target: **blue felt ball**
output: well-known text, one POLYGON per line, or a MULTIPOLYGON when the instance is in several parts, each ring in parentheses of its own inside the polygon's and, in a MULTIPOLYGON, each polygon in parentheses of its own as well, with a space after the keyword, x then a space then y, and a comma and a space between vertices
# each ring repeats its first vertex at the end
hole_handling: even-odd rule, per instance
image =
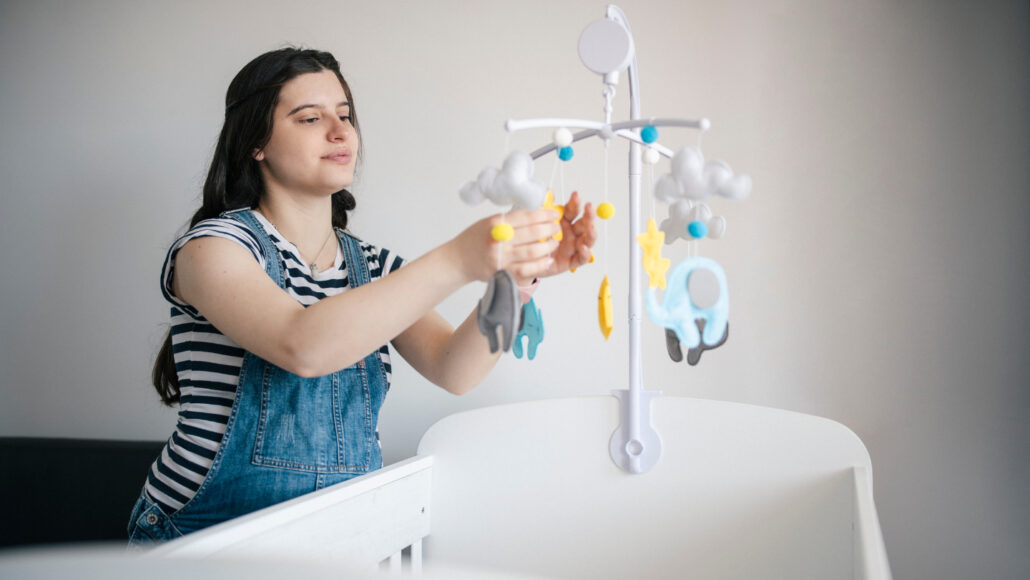
POLYGON ((692 221, 687 225, 687 230, 690 235, 695 238, 703 238, 707 236, 708 232, 708 227, 704 222, 700 221, 692 221))
POLYGON ((566 146, 559 149, 559 154, 558 152, 559 158, 563 161, 568 161, 572 159, 574 154, 573 148, 570 146, 566 146))
POLYGON ((656 141, 658 137, 658 132, 657 128, 652 125, 647 125, 641 129, 640 135, 643 142, 648 144, 652 143, 656 141))

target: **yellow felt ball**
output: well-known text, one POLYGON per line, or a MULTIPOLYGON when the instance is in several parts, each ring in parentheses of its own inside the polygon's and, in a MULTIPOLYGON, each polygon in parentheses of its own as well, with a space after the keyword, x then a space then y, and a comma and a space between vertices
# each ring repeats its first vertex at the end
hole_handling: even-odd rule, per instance
POLYGON ((502 223, 493 227, 491 231, 491 235, 494 240, 501 242, 509 240, 514 236, 513 228, 510 224, 502 223))
POLYGON ((614 206, 608 202, 604 202, 598 206, 597 210, 597 214, 600 218, 605 220, 609 219, 614 216, 615 211, 614 206))

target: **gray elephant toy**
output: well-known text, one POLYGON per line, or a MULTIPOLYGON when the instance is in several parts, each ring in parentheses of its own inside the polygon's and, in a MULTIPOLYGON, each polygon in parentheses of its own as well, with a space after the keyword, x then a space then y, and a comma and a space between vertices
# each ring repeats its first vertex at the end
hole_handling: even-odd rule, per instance
MULTIPOLYGON (((714 345, 706 345, 702 340, 697 347, 688 349, 687 360, 688 364, 692 366, 697 365, 703 352, 707 350, 711 350, 723 345, 727 340, 729 332, 729 323, 727 322, 726 329, 721 339, 714 345)), ((678 336, 672 328, 665 328, 667 349, 670 357, 674 362, 680 362, 684 359, 678 336)), ((704 319, 697 319, 695 322, 698 328, 699 333, 703 333, 704 327, 706 323, 704 319)))
POLYGON ((478 329, 488 338, 491 354, 500 349, 506 352, 510 350, 521 325, 521 303, 517 284, 512 274, 506 270, 499 270, 490 278, 485 294, 478 304, 477 319, 478 329))

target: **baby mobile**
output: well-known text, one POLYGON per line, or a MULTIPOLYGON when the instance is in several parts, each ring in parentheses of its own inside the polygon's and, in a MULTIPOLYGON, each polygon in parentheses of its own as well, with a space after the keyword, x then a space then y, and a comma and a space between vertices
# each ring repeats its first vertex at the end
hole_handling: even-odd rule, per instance
MULTIPOLYGON (((664 329, 668 354, 676 363, 684 360, 682 347, 686 347, 688 364, 697 365, 702 352, 722 346, 728 336, 729 301, 725 271, 715 260, 698 255, 698 240, 718 240, 726 232, 726 219, 714 215, 705 201, 713 197, 744 201, 753 186, 748 176, 735 174, 727 163, 716 160, 706 161, 699 146, 687 146, 674 151, 659 143, 659 127, 685 127, 707 132, 710 121, 641 117, 634 42, 625 16, 617 6, 609 5, 603 19, 591 23, 579 37, 579 55, 585 67, 603 77, 604 120, 546 118, 506 121, 505 130, 552 129, 552 141, 530 153, 511 151, 500 169, 489 167, 460 189, 460 198, 472 206, 487 198, 499 206, 528 209, 546 207, 562 211, 564 198, 564 170, 557 172, 562 176, 557 199, 553 191, 554 170, 548 187, 533 179, 533 161, 555 152, 558 164, 572 161, 575 142, 592 137, 601 138, 604 148, 603 200, 596 209, 602 221, 603 256, 607 255, 607 223, 615 214, 615 207, 608 199, 608 143, 615 137, 630 141, 629 173, 630 271, 629 305, 630 389, 612 391, 620 402, 621 425, 612 436, 608 447, 614 462, 627 472, 645 473, 655 466, 661 456, 662 442, 651 421, 650 402, 662 392, 644 389, 640 347, 641 291, 643 273, 647 273, 646 311, 653 322, 664 329), (612 103, 622 69, 627 69, 630 101, 630 120, 612 123, 612 103), (642 161, 648 164, 652 195, 646 229, 641 233, 640 182, 642 161), (671 260, 662 256, 662 248, 679 240, 688 241, 688 257, 671 268, 671 260), (670 172, 654 180, 654 169, 663 157, 670 158, 670 172), (668 204, 668 217, 657 226, 655 200, 668 204), (665 291, 661 302, 656 291, 665 291)), ((532 361, 544 336, 543 314, 532 299, 520 307, 518 284, 510 273, 500 268, 489 282, 478 309, 478 327, 487 337, 492 351, 512 349, 517 357, 523 357, 522 337, 528 340, 528 358, 532 361)), ((614 328, 610 281, 606 261, 598 295, 598 323, 606 341, 614 328)), ((501 243, 511 238, 512 228, 503 222, 492 230, 493 239, 501 243)))

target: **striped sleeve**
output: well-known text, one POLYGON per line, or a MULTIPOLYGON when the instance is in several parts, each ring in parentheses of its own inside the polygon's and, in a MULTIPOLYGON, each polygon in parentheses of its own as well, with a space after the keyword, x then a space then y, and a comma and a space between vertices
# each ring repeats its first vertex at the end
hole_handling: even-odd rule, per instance
POLYGON ((369 273, 372 281, 376 280, 395 271, 404 265, 404 260, 399 256, 387 249, 378 247, 374 245, 361 241, 360 246, 368 264, 369 273))
POLYGON ((238 244, 247 249, 263 269, 265 265, 258 239, 252 231, 242 223, 226 218, 214 218, 201 221, 173 243, 168 251, 161 273, 161 288, 164 298, 170 303, 192 318, 198 320, 204 320, 197 310, 177 297, 173 292, 172 284, 175 268, 175 260, 178 253, 186 243, 197 238, 208 237, 216 237, 226 239, 238 244))

